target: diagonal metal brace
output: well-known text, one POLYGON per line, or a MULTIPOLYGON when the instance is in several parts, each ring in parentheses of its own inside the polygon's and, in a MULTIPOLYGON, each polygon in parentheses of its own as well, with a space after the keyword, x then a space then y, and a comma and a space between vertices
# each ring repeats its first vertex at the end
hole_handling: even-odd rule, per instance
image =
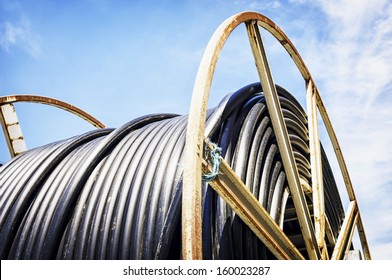
POLYGON ((297 167, 294 158, 289 137, 278 98, 275 86, 270 69, 257 21, 250 21, 245 23, 256 66, 262 86, 272 124, 274 130, 290 190, 293 200, 305 243, 310 259, 320 259, 321 255, 317 244, 313 226, 302 188, 300 182, 297 167))
MULTIPOLYGON (((292 243, 266 210, 249 190, 238 176, 231 168, 224 159, 220 157, 219 171, 213 180, 209 181, 209 184, 224 200, 266 246, 278 259, 305 259, 298 250, 292 243)), ((202 168, 204 172, 212 172, 213 166, 203 159, 202 164, 202 168)), ((205 143, 209 149, 214 149, 214 145, 206 140, 205 143)))

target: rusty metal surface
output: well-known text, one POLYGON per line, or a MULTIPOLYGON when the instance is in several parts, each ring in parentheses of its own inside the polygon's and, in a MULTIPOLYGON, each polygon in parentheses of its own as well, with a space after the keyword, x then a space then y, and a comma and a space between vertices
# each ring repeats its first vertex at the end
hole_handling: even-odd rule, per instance
POLYGON ((97 128, 104 128, 105 126, 99 121, 89 114, 79 108, 65 102, 52 98, 35 95, 11 95, 0 97, 0 103, 1 109, 0 118, 8 147, 10 152, 11 158, 26 151, 27 147, 24 140, 21 127, 13 104, 19 102, 37 103, 56 107, 76 115, 85 120, 97 128))
POLYGON ((9 103, 0 105, 0 120, 8 147, 12 158, 13 157, 26 151, 27 149, 23 136, 19 121, 16 113, 13 104, 7 104, 9 103))
POLYGON ((5 96, 0 97, 0 104, 8 104, 20 102, 38 103, 53 106, 65 110, 74 114, 80 117, 88 122, 94 126, 98 128, 103 128, 106 126, 95 118, 86 112, 79 108, 75 106, 65 102, 56 99, 43 96, 35 95, 11 95, 5 96))

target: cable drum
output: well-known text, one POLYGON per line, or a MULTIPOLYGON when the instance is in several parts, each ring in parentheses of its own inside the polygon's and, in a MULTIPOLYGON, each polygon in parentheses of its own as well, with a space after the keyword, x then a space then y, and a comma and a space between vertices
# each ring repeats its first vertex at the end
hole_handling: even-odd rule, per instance
MULTIPOLYGON (((117 129, 101 129, 25 152, 0 167, 0 255, 3 259, 181 259, 181 204, 183 157, 187 116, 168 114, 157 114, 138 118, 117 129)), ((290 196, 283 166, 260 84, 254 83, 226 96, 217 107, 207 111, 205 136, 221 148, 221 154, 305 257, 307 256, 299 225, 290 196)), ((274 257, 263 244, 213 190, 205 181, 203 187, 203 259, 273 259, 274 257)), ((300 105, 285 89, 276 86, 301 180, 311 185, 307 123, 307 117, 300 105)), ((344 217, 341 201, 326 156, 322 153, 326 211, 326 215, 335 238, 344 217)), ((307 195, 308 208, 312 214, 312 197, 307 195)))

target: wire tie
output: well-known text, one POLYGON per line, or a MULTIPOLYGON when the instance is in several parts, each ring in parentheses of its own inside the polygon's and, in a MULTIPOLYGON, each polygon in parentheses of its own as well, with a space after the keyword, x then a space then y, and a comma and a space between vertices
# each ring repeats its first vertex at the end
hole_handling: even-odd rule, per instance
POLYGON ((206 182, 208 182, 214 180, 215 178, 219 173, 219 167, 221 163, 221 150, 223 150, 214 143, 211 143, 212 147, 212 149, 209 149, 207 145, 205 150, 209 150, 210 158, 212 165, 212 170, 210 173, 202 174, 202 180, 206 182))

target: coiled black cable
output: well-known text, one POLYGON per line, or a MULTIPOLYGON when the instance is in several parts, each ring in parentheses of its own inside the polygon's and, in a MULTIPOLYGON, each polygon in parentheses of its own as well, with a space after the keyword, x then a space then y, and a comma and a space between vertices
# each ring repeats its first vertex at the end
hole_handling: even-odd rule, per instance
MULTIPOLYGON (((181 259, 181 219, 182 159, 187 121, 187 116, 160 114, 139 118, 115 130, 106 129, 93 131, 67 140, 61 141, 28 151, 0 167, 0 258, 16 259, 181 259)), ((305 243, 301 239, 298 221, 292 207, 283 166, 260 84, 255 83, 225 97, 219 105, 207 112, 206 136, 221 147, 223 156, 262 204, 306 257, 305 243)), ((204 182, 203 187, 203 258, 208 259, 265 259, 274 257, 216 193, 204 182)), ((300 105, 287 91, 277 85, 277 89, 300 177, 310 185, 310 172, 307 121, 306 115, 300 105)), ((337 234, 344 215, 339 195, 326 157, 323 151, 323 168, 326 203, 326 212, 333 234, 337 234)), ((307 200, 312 213, 311 197, 307 196, 307 200)))

